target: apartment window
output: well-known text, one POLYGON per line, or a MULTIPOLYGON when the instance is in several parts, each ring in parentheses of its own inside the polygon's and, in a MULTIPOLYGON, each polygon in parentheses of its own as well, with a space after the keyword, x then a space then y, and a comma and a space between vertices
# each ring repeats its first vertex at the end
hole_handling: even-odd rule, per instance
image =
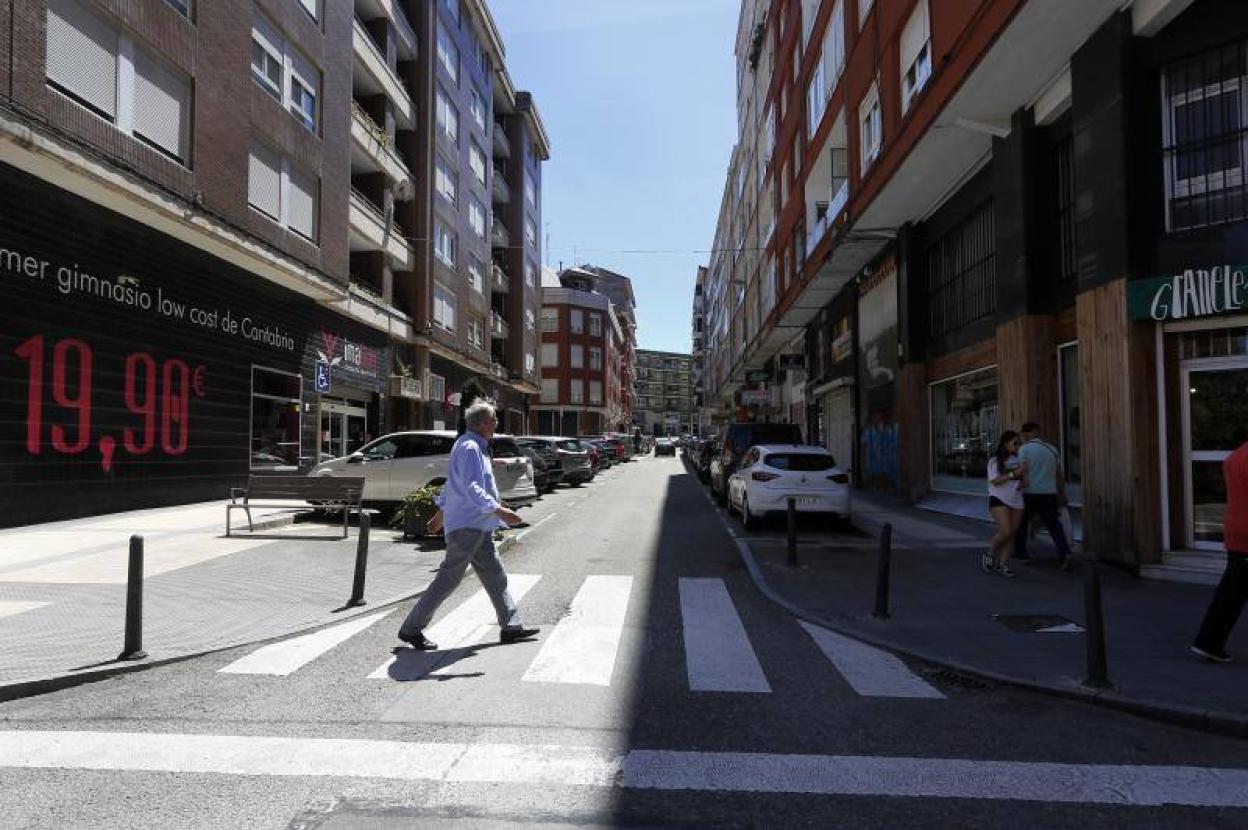
POLYGON ((931 76, 931 58, 929 12, 928 0, 920 0, 903 29, 900 43, 901 99, 902 113, 907 112, 915 96, 924 88, 931 76))
POLYGON ((929 284, 930 332, 933 337, 938 337, 988 317, 996 311, 995 242, 993 205, 990 200, 964 221, 944 235, 927 251, 929 284))
POLYGON ((473 255, 469 255, 468 260, 468 268, 469 280, 472 287, 477 293, 484 293, 484 266, 480 259, 473 255))
POLYGON ((834 7, 824 38, 823 51, 823 66, 825 73, 825 94, 830 97, 838 82, 844 68, 846 52, 845 41, 844 2, 838 2, 834 7))
POLYGON ((459 80, 459 50, 450 34, 441 22, 438 26, 436 50, 438 60, 452 81, 457 84, 459 80))
POLYGON ((1075 205, 1075 180, 1073 158, 1073 136, 1068 134, 1056 144, 1053 150, 1055 199, 1055 226, 1057 234, 1057 272, 1059 280, 1071 283, 1077 276, 1077 263, 1075 205))
POLYGON ((75 0, 50 0, 47 12, 46 43, 46 77, 51 86, 112 124, 118 129, 176 161, 182 162, 188 158, 190 102, 190 82, 139 47, 126 35, 83 7, 75 0))
POLYGON ((1248 70, 1244 41, 1170 65, 1163 71, 1162 100, 1167 230, 1173 231, 1232 222, 1248 217, 1248 185, 1245 181, 1244 159, 1248 146, 1248 70))
POLYGON ((524 188, 526 200, 531 207, 536 207, 537 200, 535 183, 531 175, 526 172, 524 176, 524 188))
POLYGON ((442 4, 448 14, 449 19, 453 20, 458 27, 460 20, 460 0, 443 0, 442 4))
POLYGON ((441 219, 434 219, 434 254, 447 266, 454 267, 456 263, 457 240, 454 234, 441 219))
POLYGON ((442 89, 438 88, 436 92, 435 111, 436 123, 439 130, 452 144, 457 144, 458 137, 459 119, 458 112, 442 89))
POLYGON ((434 283, 434 323, 446 330, 452 332, 455 331, 457 303, 454 293, 440 284, 434 283))
POLYGON ((580 345, 572 345, 570 348, 570 367, 576 369, 580 369, 584 368, 584 348, 580 345))
POLYGON ((589 317, 590 331, 590 335, 594 337, 602 337, 602 315, 594 313, 591 313, 589 317))
POLYGON ((541 399, 543 402, 554 403, 559 401, 558 379, 541 379, 541 399))
POLYGON ((537 243, 537 236, 535 224, 531 218, 526 217, 525 224, 525 238, 527 243, 532 247, 536 247, 537 243))
POLYGON ((569 399, 570 403, 577 404, 584 404, 584 385, 582 381, 578 379, 572 379, 569 384, 569 388, 570 394, 569 399))
POLYGON ((483 323, 479 318, 473 317, 468 321, 468 329, 469 341, 471 345, 477 348, 484 348, 484 334, 483 323))
POLYGON ((859 28, 861 29, 865 23, 866 19, 870 12, 873 6, 873 0, 858 0, 858 6, 859 28))
POLYGON ((524 313, 526 330, 531 331, 535 331, 535 316, 533 310, 526 308, 524 313))
POLYGON ((601 381, 589 381, 590 395, 590 404, 601 404, 603 399, 603 385, 601 381))
POLYGON ((559 330, 558 319, 558 309, 553 307, 543 307, 541 310, 541 331, 546 332, 556 332, 559 330))
POLYGON ((189 18, 190 16, 190 0, 165 0, 167 2, 185 16, 189 18))
POLYGON ((485 154, 474 139, 470 144, 469 157, 469 166, 474 176, 480 185, 484 186, 486 179, 485 154))
POLYGON ((603 369, 602 362, 602 349, 595 347, 590 347, 590 369, 599 371, 603 369))
POLYGON ((584 315, 582 310, 578 309, 570 309, 570 332, 573 334, 584 334, 584 315))
POLYGON ((820 4, 820 0, 802 0, 801 7, 802 44, 805 45, 809 41, 820 4))
POLYGON ((541 343, 541 364, 543 368, 558 368, 559 364, 558 353, 558 343, 541 343))
POLYGON ((315 20, 319 19, 319 0, 300 0, 300 4, 309 15, 315 20))
POLYGON ((530 262, 526 260, 524 266, 524 270, 525 282, 528 287, 535 287, 536 283, 536 270, 534 265, 530 262))
POLYGON ((256 81, 309 129, 316 131, 320 74, 313 64, 284 39, 275 25, 262 15, 256 15, 253 20, 252 45, 252 73, 256 81))
POLYGON ((825 92, 825 81, 823 57, 821 57, 811 77, 807 92, 807 105, 808 121, 807 130, 809 138, 814 136, 823 117, 827 98, 825 92))
POLYGON ((487 121, 487 116, 485 104, 481 94, 474 85, 470 90, 469 95, 469 110, 474 120, 482 131, 486 131, 487 121))
POLYGON ((882 115, 877 85, 873 84, 859 107, 861 168, 864 173, 879 155, 882 145, 882 115))
POLYGON ((456 176, 451 167, 440 157, 436 157, 435 162, 435 190, 451 205, 455 205, 457 200, 457 183, 456 176))
POLYGON ((525 370, 526 374, 533 374, 536 369, 536 356, 534 352, 530 352, 525 354, 525 370))
POLYGON ((253 366, 251 373, 251 469, 294 470, 298 468, 301 454, 302 375, 253 366))
POLYGON ((469 225, 474 234, 480 239, 484 241, 486 235, 485 218, 485 210, 478 199, 471 197, 468 208, 468 215, 469 225))
POLYGON ((252 140, 249 153, 248 199, 250 205, 273 220, 310 240, 315 242, 318 208, 318 184, 316 179, 295 167, 277 151, 258 141, 252 140))

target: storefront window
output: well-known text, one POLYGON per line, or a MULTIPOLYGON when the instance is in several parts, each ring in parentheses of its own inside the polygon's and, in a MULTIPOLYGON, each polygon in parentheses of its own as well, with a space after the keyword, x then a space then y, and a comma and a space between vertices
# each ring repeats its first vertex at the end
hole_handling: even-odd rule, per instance
POLYGON ((981 494, 985 493, 987 459, 994 448, 998 433, 998 386, 996 367, 978 371, 931 385, 932 488, 936 490, 981 494))
POLYGON ((1058 352, 1061 390, 1061 429, 1062 465, 1066 480, 1067 499, 1075 504, 1082 504, 1082 475, 1080 399, 1077 343, 1061 347, 1058 352))
POLYGON ((295 374, 257 367, 252 368, 251 468, 267 470, 292 470, 298 468, 300 455, 302 376, 295 374))

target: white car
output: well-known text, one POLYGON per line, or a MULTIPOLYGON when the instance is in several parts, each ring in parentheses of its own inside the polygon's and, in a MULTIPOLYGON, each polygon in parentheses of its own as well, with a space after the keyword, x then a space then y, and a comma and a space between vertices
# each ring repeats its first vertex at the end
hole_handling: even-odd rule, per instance
POLYGON ((796 510, 802 513, 826 514, 848 521, 850 510, 850 477, 835 464, 834 456, 823 447, 791 445, 760 445, 752 447, 746 452, 738 469, 728 478, 728 509, 738 511, 746 528, 753 528, 766 514, 787 512, 787 499, 794 496, 796 510))
POLYGON ((501 500, 513 508, 533 503, 538 497, 531 459, 523 453, 513 437, 508 435, 494 435, 490 446, 492 465, 495 480, 501 500))
POLYGON ((363 476, 365 480, 363 503, 384 509, 397 507, 408 494, 427 485, 444 483, 448 474, 450 453, 456 439, 454 431, 408 431, 385 435, 365 445, 350 455, 319 464, 310 471, 310 476, 363 476))

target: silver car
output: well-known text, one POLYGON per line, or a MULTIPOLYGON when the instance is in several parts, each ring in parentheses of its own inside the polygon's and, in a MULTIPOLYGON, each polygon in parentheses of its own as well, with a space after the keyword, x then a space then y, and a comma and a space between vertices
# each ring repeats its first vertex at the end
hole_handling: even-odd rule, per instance
POLYGON ((365 478, 363 500, 366 505, 385 509, 397 507, 409 493, 428 485, 444 483, 448 474, 450 453, 456 439, 454 431, 406 431, 385 435, 367 444, 348 456, 330 460, 314 467, 309 474, 313 476, 361 476, 365 478))
POLYGON ((592 480, 594 473, 588 451, 578 439, 559 436, 522 436, 527 440, 544 443, 557 451, 563 464, 563 473, 562 482, 572 485, 577 485, 592 480))

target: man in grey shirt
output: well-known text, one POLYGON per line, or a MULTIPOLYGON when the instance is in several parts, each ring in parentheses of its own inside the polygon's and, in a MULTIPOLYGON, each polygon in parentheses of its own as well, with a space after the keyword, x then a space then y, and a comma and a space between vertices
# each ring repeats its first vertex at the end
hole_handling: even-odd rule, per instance
POLYGON ((1041 427, 1035 422, 1027 422, 1019 429, 1024 442, 1017 455, 1025 472, 1023 484, 1024 514, 1019 530, 1015 537, 1014 559, 1029 560, 1027 549, 1027 531, 1031 517, 1039 517, 1047 529, 1058 551, 1061 568, 1065 570, 1070 567, 1072 553, 1058 514, 1060 506, 1059 496, 1064 490, 1058 450, 1041 439, 1041 427))

